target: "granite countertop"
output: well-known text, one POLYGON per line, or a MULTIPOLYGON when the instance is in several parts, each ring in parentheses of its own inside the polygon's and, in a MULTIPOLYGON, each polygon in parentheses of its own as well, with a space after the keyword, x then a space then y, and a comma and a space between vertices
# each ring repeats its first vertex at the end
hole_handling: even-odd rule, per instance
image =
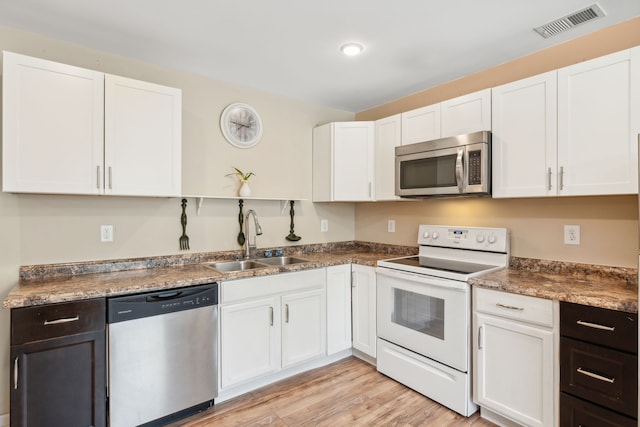
POLYGON ((596 266, 519 258, 512 258, 509 268, 490 273, 470 279, 469 283, 473 286, 548 299, 575 303, 633 313, 638 313, 638 292, 637 269, 596 266))
POLYGON ((318 268, 348 263, 375 266, 377 260, 417 253, 417 248, 361 243, 356 242, 316 245, 285 249, 285 255, 300 257, 309 262, 280 266, 274 266, 235 272, 220 272, 204 265, 209 262, 236 259, 239 251, 196 254, 113 261, 28 266, 21 268, 19 285, 13 288, 3 302, 4 308, 15 308, 103 297, 107 297, 177 288, 222 281, 318 268))
MULTIPOLYGON (((417 248, 361 242, 338 242, 285 248, 285 255, 304 258, 307 262, 282 266, 275 266, 236 272, 220 272, 204 265, 209 262, 236 259, 239 251, 179 255, 123 260, 29 266, 21 267, 19 285, 12 289, 3 302, 4 308, 14 308, 162 290, 249 277, 261 276, 352 263, 375 267, 377 260, 417 254, 417 248)), ((596 266, 512 257, 509 268, 470 279, 469 283, 473 286, 548 299, 570 302, 634 313, 638 312, 637 269, 596 266)))

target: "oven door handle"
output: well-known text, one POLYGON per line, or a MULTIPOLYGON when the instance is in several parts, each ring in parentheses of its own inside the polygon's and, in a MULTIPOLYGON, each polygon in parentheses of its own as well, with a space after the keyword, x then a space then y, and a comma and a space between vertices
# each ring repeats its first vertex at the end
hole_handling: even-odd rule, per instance
POLYGON ((463 160, 464 152, 464 148, 460 148, 457 153, 455 169, 456 180, 457 186, 459 193, 463 193, 464 179, 463 160))
POLYGON ((453 289, 465 291, 467 290, 467 283, 454 280, 444 279, 432 276, 390 269, 383 267, 376 267, 376 273, 393 278, 434 286, 447 289, 453 289))

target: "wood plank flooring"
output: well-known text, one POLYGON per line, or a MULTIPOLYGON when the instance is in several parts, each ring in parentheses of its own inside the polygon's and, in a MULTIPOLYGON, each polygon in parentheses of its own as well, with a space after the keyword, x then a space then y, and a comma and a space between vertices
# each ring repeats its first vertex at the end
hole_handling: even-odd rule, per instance
POLYGON ((471 426, 475 427, 494 426, 491 422, 481 419, 478 413, 466 418, 377 372, 375 367, 354 357, 349 357, 325 367, 306 372, 216 405, 207 411, 170 425, 170 427, 241 426, 398 426, 406 427, 423 426, 471 426))

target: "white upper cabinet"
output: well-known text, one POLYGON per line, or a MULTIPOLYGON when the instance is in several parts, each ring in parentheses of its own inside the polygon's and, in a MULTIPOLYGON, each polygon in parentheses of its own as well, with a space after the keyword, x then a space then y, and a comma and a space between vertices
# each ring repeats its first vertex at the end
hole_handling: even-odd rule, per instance
POLYGON ((555 194, 556 186, 557 121, 556 106, 556 70, 493 88, 492 94, 492 127, 493 197, 525 197, 542 196, 555 194))
POLYGON ((432 140, 440 138, 440 124, 441 120, 440 115, 441 110, 440 103, 405 112, 401 114, 401 144, 404 145, 432 140))
POLYGON ((493 132, 492 139, 493 197, 520 197, 631 194, 637 193, 637 136, 640 131, 640 48, 634 48, 494 88, 493 93, 493 132))
POLYGON ((97 194, 101 192, 101 172, 98 168, 103 162, 104 74, 85 69, 3 51, 3 191, 10 192, 62 193, 81 194, 97 194))
POLYGON ((395 194, 395 147, 401 145, 401 113, 375 121, 375 200, 378 201, 400 199, 395 194))
POLYGON ((163 196, 180 195, 181 188, 181 90, 173 88, 111 75, 105 75, 105 154, 106 179, 105 192, 109 194, 128 195, 150 195, 163 196))
POLYGON ((104 74, 99 72, 8 52, 3 53, 3 191, 16 192, 63 194, 101 194, 155 196, 179 195, 181 191, 181 90, 104 74))
POLYGON ((481 131, 491 130, 491 89, 485 89, 480 91, 465 95, 445 101, 441 102, 441 138, 481 131))
POLYGON ((375 147, 374 128, 374 121, 362 121, 360 122, 338 122, 330 123, 314 128, 313 133, 313 202, 330 201, 369 201, 374 200, 374 151, 375 147))
POLYGON ((637 139, 640 132, 640 46, 632 49, 608 55, 558 70, 558 139, 559 195, 623 194, 638 193, 637 162, 637 139))

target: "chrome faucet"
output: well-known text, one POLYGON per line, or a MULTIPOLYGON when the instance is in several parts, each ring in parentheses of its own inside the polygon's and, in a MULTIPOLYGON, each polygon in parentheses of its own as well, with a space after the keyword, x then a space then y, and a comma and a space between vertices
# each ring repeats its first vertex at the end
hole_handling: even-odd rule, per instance
POLYGON ((257 215, 255 211, 251 209, 247 212, 244 223, 245 227, 245 253, 244 258, 248 260, 251 256, 251 248, 256 248, 257 235, 261 235, 262 231, 261 227, 258 221, 257 215), (249 223, 249 219, 250 215, 253 215, 255 230, 254 241, 252 246, 250 242, 249 223))

